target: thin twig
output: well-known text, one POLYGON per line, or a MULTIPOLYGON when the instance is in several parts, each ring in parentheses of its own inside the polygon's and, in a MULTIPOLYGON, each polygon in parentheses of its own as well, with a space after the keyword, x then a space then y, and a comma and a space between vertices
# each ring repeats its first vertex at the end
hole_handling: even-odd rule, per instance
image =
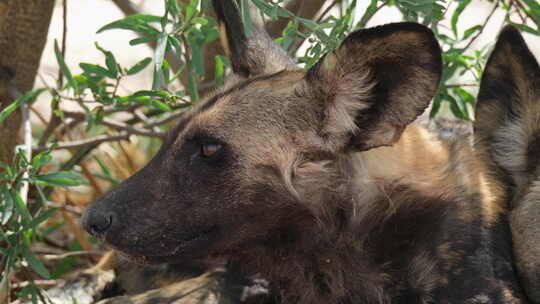
POLYGON ((151 137, 160 138, 164 138, 166 133, 162 132, 157 132, 150 130, 142 129, 122 122, 118 122, 110 119, 104 118, 102 122, 102 124, 111 128, 122 131, 126 131, 131 134, 133 134, 151 137))
POLYGON ((43 115, 33 107, 31 106, 30 105, 30 110, 41 122, 42 123, 45 125, 47 124, 47 121, 43 115))
MULTIPOLYGON (((62 9, 63 19, 62 32, 61 53, 63 58, 65 59, 66 51, 67 26, 67 0, 63 0, 63 5, 62 9)), ((58 78, 57 82, 58 84, 58 88, 62 88, 63 86, 63 76, 62 69, 58 69, 58 78)))
POLYGON ((469 84, 450 84, 446 85, 445 83, 444 87, 448 88, 465 87, 477 87, 480 85, 478 84, 473 83, 469 84))
MULTIPOLYGON (((66 281, 61 279, 59 280, 34 280, 33 284, 37 286, 59 286, 59 285, 64 283, 66 281)), ((13 288, 20 289, 18 288, 23 288, 33 283, 29 281, 22 281, 24 282, 13 283, 13 288)))
POLYGON ((148 122, 146 125, 148 127, 153 127, 165 124, 174 120, 182 116, 185 112, 186 111, 178 111, 180 112, 171 113, 168 115, 160 119, 153 121, 148 122))
POLYGON ((90 251, 85 250, 81 251, 77 251, 69 252, 61 254, 46 254, 42 255, 42 258, 46 260, 52 261, 53 260, 60 260, 68 257, 77 256, 86 256, 91 255, 100 256, 104 254, 104 252, 100 251, 90 251))
MULTIPOLYGON (((518 1, 520 0, 516 0, 515 2, 516 6, 518 6, 526 16, 530 19, 536 24, 534 17, 533 17, 523 5, 523 4, 518 1)), ((518 11, 519 13, 519 8, 518 11)), ((522 22, 525 23, 527 22, 522 22)))
POLYGON ((105 142, 109 142, 121 140, 125 140, 129 139, 130 134, 127 132, 121 132, 112 136, 105 135, 101 135, 93 137, 80 140, 61 142, 56 143, 53 149, 53 145, 47 145, 43 147, 34 147, 35 152, 41 152, 52 148, 53 150, 66 149, 85 147, 100 144, 105 142))
POLYGON ((499 4, 497 1, 494 6, 485 20, 477 34, 473 37, 471 39, 464 48, 464 50, 468 48, 483 32, 483 31, 486 27, 487 24, 494 14, 499 5, 499 4))
POLYGON ((52 208, 56 208, 72 213, 76 215, 81 215, 82 213, 78 208, 68 205, 60 204, 56 202, 49 201, 45 201, 47 202, 44 202, 46 206, 52 208))
MULTIPOLYGON (((102 120, 102 124, 111 128, 122 131, 126 131, 131 134, 133 134, 151 137, 163 138, 165 134, 162 132, 156 132, 136 127, 125 123, 112 120, 112 119, 105 118, 102 120)), ((65 111, 64 114, 67 117, 73 118, 79 120, 84 120, 85 116, 82 112, 65 111)))

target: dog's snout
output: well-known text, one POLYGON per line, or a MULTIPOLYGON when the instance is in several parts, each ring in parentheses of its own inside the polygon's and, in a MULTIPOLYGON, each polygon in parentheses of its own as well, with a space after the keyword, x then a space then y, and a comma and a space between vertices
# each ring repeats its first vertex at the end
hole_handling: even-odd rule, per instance
POLYGON ((83 226, 85 230, 95 237, 99 237, 103 235, 111 226, 114 220, 113 214, 109 212, 99 212, 95 210, 90 209, 84 214, 83 221, 83 226))

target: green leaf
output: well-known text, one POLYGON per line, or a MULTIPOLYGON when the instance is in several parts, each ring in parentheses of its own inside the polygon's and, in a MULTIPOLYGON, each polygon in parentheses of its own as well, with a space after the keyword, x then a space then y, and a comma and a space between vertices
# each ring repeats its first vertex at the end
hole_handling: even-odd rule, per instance
POLYGON ((540 32, 537 30, 533 29, 533 28, 523 24, 519 24, 511 22, 509 23, 515 26, 521 30, 525 32, 527 32, 536 35, 540 35, 540 32))
POLYGON ((48 151, 44 151, 46 152, 42 152, 33 157, 32 162, 32 167, 34 170, 38 170, 44 166, 46 164, 52 160, 52 156, 50 155, 48 151))
POLYGON ((47 90, 48 89, 43 88, 42 89, 38 89, 33 91, 28 92, 21 97, 17 99, 14 101, 0 112, 0 124, 2 124, 22 103, 27 102, 29 103, 34 101, 41 93, 47 90))
POLYGON ((466 91, 465 89, 461 88, 454 88, 454 91, 463 101, 472 105, 474 105, 476 104, 476 100, 473 95, 466 91))
POLYGON ((25 203, 19 193, 20 192, 14 191, 10 191, 10 194, 12 201, 13 199, 18 210, 22 217, 23 226, 28 228, 28 226, 31 221, 31 216, 27 208, 25 203))
POLYGON ((191 0, 191 2, 186 6, 185 11, 186 11, 185 16, 185 22, 188 23, 190 22, 193 17, 196 13, 197 10, 196 10, 199 3, 199 0, 191 0))
POLYGON ((169 106, 162 102, 156 99, 151 99, 151 106, 164 112, 167 112, 172 110, 169 106))
POLYGON ((463 39, 464 40, 468 39, 470 36, 476 32, 481 30, 482 28, 482 26, 481 25, 477 25, 468 29, 464 32, 463 39))
POLYGON ((106 166, 102 160, 96 155, 94 155, 93 158, 95 159, 99 166, 102 172, 105 179, 109 181, 114 185, 118 184, 118 180, 113 177, 110 171, 106 166))
POLYGON ((154 34, 154 35, 158 33, 156 29, 150 26, 149 23, 157 23, 161 22, 162 17, 153 15, 141 14, 134 14, 108 24, 100 28, 97 33, 112 29, 126 29, 138 32, 154 34))
POLYGON ((127 75, 133 75, 138 73, 148 66, 151 63, 152 59, 153 58, 148 57, 144 59, 143 59, 133 66, 127 71, 127 75))
POLYGON ((33 228, 36 227, 40 224, 55 214, 58 209, 56 208, 51 208, 43 212, 38 216, 34 218, 30 224, 31 225, 29 226, 33 228))
POLYGON ((22 98, 18 98, 20 99, 17 99, 9 105, 3 109, 0 113, 0 124, 4 122, 11 114, 13 112, 21 105, 23 101, 22 98))
POLYGON ((12 197, 8 190, 4 187, 0 193, 0 201, 4 202, 3 206, 1 223, 4 225, 7 223, 13 214, 14 208, 14 202, 12 197))
POLYGON ((28 264, 28 266, 32 269, 43 278, 45 279, 49 279, 50 278, 50 274, 49 272, 42 262, 27 248, 23 248, 22 254, 24 258, 28 264))
POLYGON ((135 45, 147 43, 152 41, 156 40, 156 37, 138 37, 140 38, 136 38, 129 41, 129 43, 131 46, 135 46, 135 45))
POLYGON ((173 15, 178 15, 180 12, 180 8, 177 0, 167 0, 166 3, 166 7, 169 12, 173 15))
POLYGON ((205 17, 196 17, 192 19, 191 22, 193 24, 207 25, 208 23, 208 19, 205 17))
POLYGON ((199 99, 198 90, 197 79, 196 74, 191 66, 191 64, 188 64, 189 68, 187 72, 188 78, 188 84, 187 89, 193 103, 197 102, 199 99))
POLYGON ((523 0, 532 10, 533 11, 540 11, 540 5, 537 1, 533 0, 523 0))
POLYGON ((63 75, 67 80, 69 85, 77 92, 77 83, 74 79, 67 65, 66 64, 60 49, 58 45, 58 41, 56 39, 55 41, 54 50, 59 67, 63 75))
POLYGON ((169 42, 172 47, 176 52, 178 56, 179 56, 178 54, 181 54, 183 50, 182 49, 180 40, 174 36, 173 37, 172 35, 168 37, 169 42))
POLYGON ((468 120, 469 120, 467 109, 465 108, 460 107, 459 101, 455 99, 452 95, 445 93, 443 95, 444 99, 448 101, 450 104, 450 109, 454 115, 455 116, 461 119, 468 120))
POLYGON ((314 21, 311 20, 298 17, 296 19, 301 23, 311 30, 313 30, 313 31, 319 28, 320 27, 318 23, 314 21))
POLYGON ((241 0, 241 6, 242 20, 245 34, 247 37, 251 36, 253 26, 249 4, 249 0, 241 0))
POLYGON ((218 87, 222 85, 224 76, 225 66, 222 57, 218 55, 218 56, 215 57, 215 79, 216 87, 218 87))
POLYGON ((167 47, 168 37, 166 33, 161 33, 159 36, 154 57, 154 78, 153 82, 152 89, 155 90, 162 84, 162 74, 161 70, 163 63, 164 58, 167 47))
POLYGON ((68 171, 57 171, 59 172, 45 174, 36 176, 36 181, 37 179, 38 184, 48 186, 56 186, 65 187, 76 186, 80 185, 84 183, 84 181, 81 176, 75 173, 68 171))
MULTIPOLYGON (((127 102, 129 101, 141 104, 147 105, 165 112, 171 111, 170 107, 164 103, 156 99, 155 97, 159 97, 163 98, 162 94, 164 91, 140 91, 130 96, 121 97, 116 100, 121 103, 127 102)), ((168 98, 168 99, 171 95, 167 92, 168 98)))
POLYGON ((144 90, 140 90, 142 91, 138 91, 131 95, 134 97, 147 96, 154 97, 163 98, 167 99, 171 97, 171 95, 169 92, 165 91, 156 91, 144 90))
POLYGON ((112 78, 116 78, 118 74, 118 64, 114 56, 110 51, 106 50, 99 46, 100 45, 96 42, 95 44, 96 48, 102 52, 106 57, 106 65, 112 77, 112 78))
POLYGON ((377 4, 378 0, 371 0, 369 6, 367 7, 365 12, 358 23, 355 28, 358 29, 364 28, 367 23, 373 16, 376 12, 378 7, 377 4))
POLYGON ((106 77, 114 79, 117 77, 107 69, 96 64, 82 63, 78 64, 82 70, 89 76, 102 78, 106 77))
POLYGON ((459 3, 458 7, 457 7, 452 15, 451 20, 452 32, 453 30, 454 37, 458 37, 457 29, 457 25, 460 16, 466 7, 470 4, 471 0, 461 0, 459 3))
POLYGON ((203 49, 204 39, 200 39, 199 35, 192 34, 188 36, 188 43, 191 50, 191 59, 190 66, 193 67, 197 75, 201 77, 205 75, 205 70, 204 63, 205 59, 203 57, 203 49))
POLYGON ((165 84, 169 85, 172 81, 170 78, 170 66, 167 60, 165 58, 163 61, 162 70, 161 68, 163 75, 163 79, 165 83, 165 84))

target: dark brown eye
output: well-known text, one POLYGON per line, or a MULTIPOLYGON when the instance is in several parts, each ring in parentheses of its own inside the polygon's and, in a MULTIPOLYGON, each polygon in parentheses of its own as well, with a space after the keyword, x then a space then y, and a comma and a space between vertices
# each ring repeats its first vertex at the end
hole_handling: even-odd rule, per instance
POLYGON ((209 158, 215 155, 222 147, 222 145, 214 143, 210 143, 208 144, 204 144, 201 146, 201 150, 200 152, 203 157, 205 157, 209 158))

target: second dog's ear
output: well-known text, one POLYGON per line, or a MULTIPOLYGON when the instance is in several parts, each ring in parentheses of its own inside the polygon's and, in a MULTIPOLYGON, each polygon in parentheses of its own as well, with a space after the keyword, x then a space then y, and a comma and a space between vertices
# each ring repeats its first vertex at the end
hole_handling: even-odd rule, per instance
POLYGON ((442 70, 441 50, 431 30, 422 25, 414 23, 396 23, 358 31, 348 36, 339 48, 322 59, 308 72, 306 79, 314 98, 321 100, 324 108, 321 136, 327 141, 329 150, 353 150, 360 151, 382 146, 392 145, 399 139, 405 127, 424 111, 429 104, 437 89, 442 70))
POLYGON ((237 0, 213 0, 213 5, 215 9, 220 27, 220 36, 224 47, 231 61, 233 70, 236 74, 247 78, 261 74, 268 74, 277 72, 287 68, 295 68, 295 62, 282 48, 273 41, 264 28, 264 23, 261 16, 251 4, 250 6, 252 25, 252 29, 251 33, 246 33, 244 29, 244 25, 242 20, 241 7, 237 0))
POLYGON ((515 177, 519 176, 528 171, 530 166, 536 166, 540 161, 537 150, 530 150, 538 140, 538 134, 540 134, 540 102, 540 67, 517 29, 511 26, 506 26, 501 32, 497 42, 487 62, 481 81, 477 104, 475 126, 475 135, 478 146, 488 149, 490 157, 494 158, 495 162, 515 177))

